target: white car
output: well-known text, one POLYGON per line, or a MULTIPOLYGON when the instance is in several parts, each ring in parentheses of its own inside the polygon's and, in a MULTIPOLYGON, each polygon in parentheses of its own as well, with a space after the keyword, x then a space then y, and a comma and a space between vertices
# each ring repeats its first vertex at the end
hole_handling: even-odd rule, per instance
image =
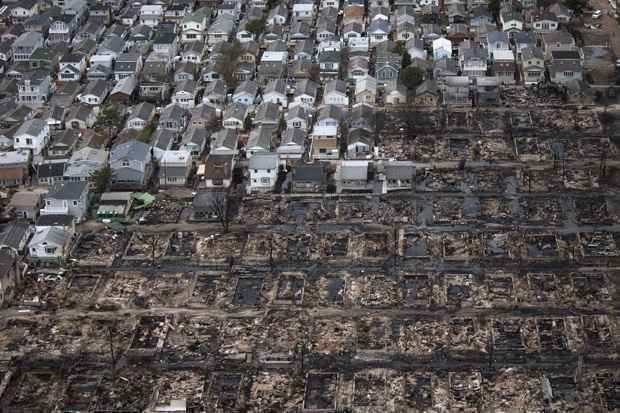
POLYGON ((592 14, 592 19, 599 19, 602 15, 602 11, 600 10, 595 10, 592 14))

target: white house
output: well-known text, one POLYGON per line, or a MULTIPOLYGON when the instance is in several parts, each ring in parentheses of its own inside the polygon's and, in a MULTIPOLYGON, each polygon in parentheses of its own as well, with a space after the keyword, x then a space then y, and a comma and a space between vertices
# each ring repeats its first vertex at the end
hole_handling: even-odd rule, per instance
POLYGON ((160 162, 159 177, 160 185, 164 186, 171 185, 185 185, 192 166, 192 158, 191 154, 183 150, 169 150, 164 152, 160 162))
POLYGON ((140 23, 144 25, 152 27, 156 27, 163 19, 163 5, 143 5, 140 9, 140 23))
POLYGON ((248 193, 257 192, 268 192, 273 190, 277 181, 279 161, 279 155, 276 153, 260 153, 262 154, 257 154, 250 158, 248 167, 250 174, 250 180, 248 188, 248 193))
POLYGON ((47 228, 37 230, 28 245, 28 253, 32 260, 39 261, 44 261, 61 262, 65 258, 69 251, 70 243, 72 236, 69 232, 55 227, 45 227, 47 228))
POLYGON ((276 79, 270 81, 263 91, 263 102, 269 102, 274 103, 286 108, 288 105, 288 98, 286 94, 286 82, 282 79, 276 79))
POLYGON ((349 99, 347 95, 346 83, 341 80, 332 80, 327 82, 324 88, 323 101, 323 105, 336 105, 340 106, 347 107, 349 103, 349 99))
POLYGON ((441 37, 433 41, 432 45, 433 51, 433 56, 434 60, 439 60, 445 58, 450 58, 452 55, 452 42, 444 37, 441 37))
POLYGON ((42 119, 35 118, 28 120, 21 125, 14 135, 14 148, 18 150, 21 149, 30 149, 35 156, 39 155, 48 142, 50 135, 49 125, 42 119))
POLYGON ((89 204, 89 190, 88 183, 83 181, 57 183, 53 185, 48 193, 45 197, 43 209, 40 210, 41 215, 69 215, 73 216, 76 222, 80 222, 86 217, 89 204))
POLYGON ((315 9, 313 1, 309 3, 297 3, 293 5, 293 18, 298 21, 302 20, 306 20, 311 21, 314 17, 315 9))

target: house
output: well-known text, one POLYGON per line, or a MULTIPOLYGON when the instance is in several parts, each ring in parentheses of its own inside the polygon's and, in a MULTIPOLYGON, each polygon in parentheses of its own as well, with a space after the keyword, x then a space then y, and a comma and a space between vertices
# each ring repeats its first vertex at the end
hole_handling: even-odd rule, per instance
POLYGON ((281 106, 285 108, 288 106, 288 98, 286 92, 286 82, 282 79, 276 79, 269 82, 263 91, 262 98, 264 102, 268 102, 276 104, 281 106))
POLYGON ((468 76, 449 76, 445 78, 445 83, 443 87, 443 103, 447 105, 471 105, 470 88, 470 81, 468 76))
POLYGON ((356 104, 365 103, 365 104, 374 105, 376 101, 377 95, 377 80, 370 76, 365 77, 357 80, 355 86, 355 100, 356 104))
POLYGON ((554 51, 572 51, 577 50, 577 48, 575 40, 571 34, 565 31, 554 31, 541 34, 541 46, 546 60, 550 60, 554 51))
POLYGON ((41 204, 41 194, 36 192, 24 191, 20 191, 13 194, 9 203, 9 209, 16 218, 21 218, 33 221, 37 218, 39 212, 39 208, 41 204))
POLYGON ((71 43, 72 38, 75 31, 78 26, 78 17, 70 15, 63 14, 54 19, 51 23, 49 28, 47 42, 48 44, 63 43, 71 43))
POLYGON ((555 15, 559 23, 565 24, 569 23, 573 15, 573 11, 560 2, 557 2, 549 6, 547 10, 554 15, 555 15))
POLYGON ((413 190, 415 187, 415 182, 416 170, 413 161, 392 161, 381 162, 376 165, 378 174, 382 184, 381 193, 385 194, 392 191, 413 190))
POLYGON ((363 4, 361 5, 348 5, 344 8, 343 13, 343 19, 342 24, 345 26, 351 23, 355 23, 364 24, 365 8, 363 4))
POLYGON ((111 183, 113 188, 130 188, 141 189, 145 187, 148 182, 152 171, 151 152, 150 147, 145 143, 135 140, 130 141, 114 146, 110 153, 110 158, 109 162, 112 173, 111 183))
POLYGON ((177 84, 187 80, 195 81, 196 68, 196 64, 191 62, 182 62, 176 65, 174 75, 174 82, 177 84))
POLYGON ((188 114, 187 110, 176 104, 172 103, 167 106, 161 111, 159 120, 158 125, 159 128, 171 130, 176 132, 180 132, 185 129, 187 122, 188 118, 188 114))
POLYGON ((52 185, 59 182, 63 181, 66 164, 65 162, 48 162, 36 166, 37 180, 38 185, 52 185))
POLYGON ((368 161, 362 160, 343 160, 337 166, 335 176, 337 193, 348 192, 368 192, 373 190, 374 165, 368 161))
POLYGON ((53 136, 53 137, 47 151, 48 159, 66 159, 70 157, 72 152, 77 146, 80 135, 79 131, 72 129, 67 129, 53 136))
POLYGON ((138 79, 133 75, 124 77, 114 86, 110 92, 110 102, 127 106, 131 104, 136 94, 136 88, 138 84, 138 79))
POLYGON ((114 74, 115 80, 119 81, 128 77, 133 76, 137 76, 140 71, 141 71, 143 63, 141 55, 134 53, 122 53, 117 59, 114 66, 114 74))
POLYGON ((271 102, 264 102, 256 107, 255 116, 253 122, 254 125, 259 126, 267 125, 271 126, 276 129, 280 126, 281 114, 279 105, 271 102))
POLYGON ((37 229, 33 237, 28 244, 28 253, 31 260, 37 262, 52 262, 60 264, 64 262, 70 251, 72 237, 71 233, 61 229, 53 227, 48 227, 43 229, 37 229))
POLYGON ((516 83, 516 73, 517 69, 514 60, 509 61, 507 60, 496 60, 492 65, 492 69, 493 75, 501 84, 505 84, 507 85, 516 83))
POLYGON ((96 120, 97 116, 97 112, 93 106, 80 103, 80 104, 71 106, 68 111, 65 121, 65 129, 85 129, 92 128, 96 120))
MULTIPOLYGON (((205 129, 197 126, 193 126, 188 128, 183 135, 180 146, 180 150, 182 150, 188 153, 195 159, 199 159, 206 147, 207 142, 209 139, 209 132, 205 129)), ((193 118, 191 122, 194 122, 193 118)))
POLYGON ((493 59, 495 51, 506 51, 510 50, 510 40, 508 32, 494 31, 487 34, 487 43, 488 57, 493 59))
POLYGON ((365 56, 351 56, 348 61, 347 72, 347 76, 349 80, 356 80, 364 78, 369 74, 370 67, 369 59, 365 56))
POLYGON ((343 107, 348 107, 349 101, 347 94, 347 88, 345 83, 341 80, 330 80, 325 84, 323 94, 323 105, 335 105, 343 107))
POLYGON ((87 64, 86 62, 86 58, 84 55, 76 53, 72 53, 65 56, 60 60, 59 65, 59 69, 58 76, 60 81, 79 81, 85 72, 87 64))
POLYGON ((487 70, 488 69, 487 54, 486 50, 474 46, 474 47, 462 49, 459 53, 460 65, 463 76, 477 77, 482 76, 486 76, 487 70))
POLYGON ((342 38, 346 40, 349 44, 353 39, 358 39, 362 38, 364 31, 364 27, 362 23, 356 22, 351 22, 347 24, 342 28, 342 38))
MULTIPOLYGON (((294 22, 291 26, 289 36, 289 42, 298 42, 311 39, 312 33, 312 29, 308 23, 304 21, 294 22)), ((329 30, 321 33, 316 37, 322 39, 324 35, 327 38, 330 34, 329 30)))
POLYGON ((519 61, 520 67, 520 76, 525 85, 532 85, 544 80, 545 72, 544 55, 541 49, 534 47, 522 49, 521 56, 519 61))
POLYGON ((177 85, 175 92, 172 97, 172 103, 176 104, 185 109, 190 109, 195 106, 196 94, 196 82, 192 80, 187 80, 177 85))
POLYGON ((91 65, 87 71, 87 78, 89 81, 98 80, 102 80, 106 81, 110 78, 113 72, 111 66, 109 67, 102 65, 97 65, 93 66, 91 65))
POLYGON ((83 93, 79 95, 78 99, 81 102, 89 105, 98 106, 102 104, 107 96, 109 91, 108 85, 106 81, 99 79, 98 80, 90 81, 87 85, 83 93))
POLYGON ((10 10, 10 15, 13 22, 24 22, 38 13, 39 9, 39 2, 35 0, 22 0, 14 5, 10 10))
POLYGON ((239 136, 236 130, 228 129, 222 129, 214 133, 211 137, 210 154, 219 155, 228 155, 235 156, 238 152, 237 148, 239 140, 239 136))
POLYGON ((475 98, 476 104, 477 106, 492 105, 496 105, 499 103, 500 95, 500 83, 499 78, 482 76, 474 78, 475 98))
POLYGON ((49 73, 42 71, 36 71, 25 74, 23 78, 17 82, 18 92, 16 100, 16 104, 21 104, 33 108, 39 108, 47 103, 52 92, 51 85, 51 79, 49 73))
POLYGON ((245 146, 245 152, 248 159, 260 153, 265 153, 270 152, 272 147, 271 143, 273 134, 273 129, 268 127, 258 127, 250 132, 250 136, 246 145, 245 146))
POLYGON ((199 104, 193 108, 190 112, 191 126, 196 127, 194 128, 208 129, 211 131, 215 127, 220 125, 220 120, 218 111, 214 107, 207 104, 199 104))
POLYGON ((242 131, 246 130, 246 119, 248 116, 249 110, 249 106, 242 103, 235 102, 230 105, 227 108, 224 112, 222 120, 223 120, 222 125, 227 129, 241 130, 242 131))
POLYGON ((115 60, 123 51, 125 47, 125 40, 118 36, 113 35, 106 38, 98 47, 97 51, 97 55, 104 56, 110 56, 111 60, 115 60))
POLYGON ((158 26, 161 21, 162 23, 164 10, 162 5, 152 4, 154 5, 145 5, 141 6, 140 11, 140 24, 145 25, 150 27, 154 27, 158 26))
POLYGON ((316 164, 298 165, 293 169, 291 188, 293 193, 323 193, 327 188, 327 173, 325 167, 322 163, 314 163, 316 164))
POLYGON ((153 121, 155 114, 155 107, 153 104, 146 102, 142 102, 135 106, 130 109, 129 113, 130 113, 126 123, 126 128, 140 130, 142 130, 148 126, 151 121, 153 121))
POLYGON ((150 142, 151 152, 152 156, 155 160, 160 161, 166 151, 171 150, 177 138, 177 134, 173 131, 167 129, 157 128, 150 137, 150 142))
POLYGON ((0 187, 4 188, 18 186, 24 183, 24 181, 28 176, 28 170, 30 161, 30 157, 28 153, 20 151, 11 151, 9 152, 0 152, 0 187))
POLYGON ((107 166, 108 152, 104 149, 99 149, 86 146, 74 152, 68 162, 63 175, 64 180, 72 182, 79 181, 85 182, 93 180, 92 175, 95 171, 103 169, 107 166))
POLYGON ((192 167, 192 156, 187 152, 183 150, 169 150, 164 152, 160 161, 159 176, 159 182, 161 186, 182 186, 186 184, 192 167))
POLYGON ((302 60, 309 61, 313 59, 314 53, 314 42, 311 40, 302 40, 297 42, 296 42, 294 50, 293 59, 296 60, 302 60))
POLYGON ((211 105, 216 107, 220 107, 224 105, 226 100, 226 93, 227 89, 226 85, 222 79, 218 79, 207 84, 204 90, 202 101, 204 104, 211 105))
POLYGON ((347 135, 346 150, 346 155, 347 159, 364 159, 372 157, 375 145, 373 134, 365 129, 356 129, 350 130, 347 135))
POLYGON ((24 61, 28 61, 36 49, 43 46, 44 39, 42 34, 38 32, 25 32, 18 37, 11 45, 12 49, 13 60, 16 62, 24 61))
POLYGON ((529 27, 535 32, 541 33, 558 30, 559 22, 556 16, 552 13, 545 11, 540 12, 535 12, 531 14, 529 23, 529 27))
POLYGON ((207 31, 207 42, 208 46, 212 46, 221 41, 229 41, 232 34, 236 25, 233 17, 226 15, 219 15, 216 19, 209 27, 207 31))
POLYGON ((412 22, 404 21, 406 22, 401 22, 397 24, 396 29, 396 40, 405 42, 415 37, 417 33, 417 28, 412 22))
POLYGON ((89 197, 90 193, 88 183, 86 182, 63 182, 61 183, 56 183, 51 186, 49 191, 44 197, 43 207, 40 211, 40 215, 55 215, 60 214, 71 215, 77 223, 83 221, 87 216, 90 198, 89 197))
POLYGON ((106 26, 110 25, 112 21, 112 17, 113 13, 111 8, 107 5, 103 4, 93 4, 88 7, 89 19, 91 19, 99 22, 103 25, 106 26))
POLYGON ((105 31, 105 26, 99 22, 95 20, 89 20, 76 34, 73 39, 72 44, 80 44, 87 40, 93 41, 96 46, 100 41, 105 31))
POLYGON ((509 9, 505 9, 500 11, 500 23, 502 31, 509 32, 516 32, 523 31, 524 27, 524 22, 522 17, 520 13, 509 9))
POLYGON ((125 9, 124 13, 121 14, 120 19, 121 24, 122 24, 128 27, 133 27, 139 20, 139 10, 132 8, 129 8, 125 9))
POLYGON ((310 135, 311 140, 310 153, 312 160, 334 160, 339 158, 340 152, 338 140, 339 132, 339 126, 333 125, 321 125, 315 124, 310 135))
POLYGON ((45 121, 37 118, 25 121, 14 134, 14 148, 17 150, 24 149, 31 150, 34 156, 40 155, 43 149, 48 143, 50 134, 49 127, 45 121))
MULTIPOLYGON (((407 40, 405 47, 406 46, 407 51, 412 59, 416 59, 427 60, 427 52, 424 46, 424 41, 420 38, 412 37, 407 40)), ((449 53, 451 54, 451 49, 449 53)), ((450 46, 450 50, 451 48, 451 43, 450 46)))
POLYGON ((234 103, 238 103, 246 105, 250 105, 255 103, 255 100, 258 93, 258 86, 256 82, 250 81, 243 81, 238 85, 233 94, 232 98, 234 103))
POLYGON ((385 103, 388 105, 397 105, 406 104, 408 101, 408 91, 406 86, 400 82, 396 83, 397 84, 392 83, 387 85, 384 96, 385 103))
POLYGON ((297 21, 304 20, 308 21, 312 21, 314 18, 315 10, 316 12, 314 2, 310 2, 301 0, 297 0, 293 5, 292 14, 293 18, 297 21))
POLYGON ((377 49, 377 54, 375 64, 375 77, 379 85, 383 85, 396 82, 398 80, 401 64, 401 57, 397 54, 390 52, 384 47, 377 49))
POLYGON ((440 97, 439 90, 435 81, 428 79, 424 81, 416 88, 415 103, 416 106, 435 106, 439 103, 440 97))
POLYGON ((320 18, 317 23, 316 32, 315 36, 317 40, 321 42, 326 41, 336 40, 337 36, 337 26, 336 19, 326 18, 320 18))
POLYGON ((301 105, 296 106, 292 107, 285 113, 285 122, 288 129, 300 129, 305 132, 310 128, 311 124, 311 114, 309 110, 305 106, 301 105))
POLYGON ((517 60, 521 59, 521 53, 523 49, 536 47, 537 43, 536 34, 527 30, 526 32, 521 32, 513 33, 511 38, 514 45, 514 49, 515 55, 517 60))
POLYGON ((278 171, 280 159, 277 153, 260 153, 250 158, 248 166, 250 177, 248 189, 248 193, 259 192, 269 192, 274 190, 277 181, 278 171))
POLYGON ((322 77, 330 77, 337 76, 339 72, 340 68, 341 60, 341 52, 333 50, 325 50, 318 53, 318 58, 320 73, 322 77))
POLYGON ((376 19, 370 23, 367 31, 369 38, 371 46, 388 40, 388 36, 390 32, 389 22, 385 20, 381 19, 376 19))
POLYGON ((289 15, 288 9, 284 4, 280 3, 277 6, 270 10, 269 14, 266 20, 266 25, 283 25, 287 23, 289 15))
POLYGON ((231 186, 233 175, 233 171, 235 163, 233 154, 229 155, 215 154, 211 153, 207 158, 203 168, 204 172, 200 172, 204 181, 204 187, 209 188, 227 188, 231 186))
POLYGON ((155 35, 152 44, 153 52, 159 54, 168 56, 171 59, 177 55, 177 43, 176 38, 177 38, 175 33, 164 32, 158 31, 155 35))
POLYGON ((298 160, 302 158, 306 148, 306 132, 300 128, 291 128, 286 130, 282 135, 280 144, 276 150, 282 160, 298 160))
POLYGON ((198 41, 196 42, 204 43, 206 39, 205 35, 211 12, 209 8, 203 7, 195 11, 184 16, 181 25, 181 42, 185 43, 198 41))
POLYGON ((549 72, 549 77, 552 82, 561 84, 565 84, 576 80, 581 82, 583 79, 583 67, 578 62, 570 61, 552 61, 548 68, 549 72))
POLYGON ((306 79, 302 79, 296 83, 293 101, 290 106, 299 105, 305 106, 308 108, 314 107, 315 103, 318 93, 318 85, 314 81, 306 79))

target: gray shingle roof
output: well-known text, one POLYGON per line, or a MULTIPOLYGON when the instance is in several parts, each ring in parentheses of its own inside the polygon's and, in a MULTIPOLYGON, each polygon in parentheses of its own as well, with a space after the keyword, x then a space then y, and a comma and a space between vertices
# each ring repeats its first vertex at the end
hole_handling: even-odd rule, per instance
POLYGON ((88 186, 88 182, 65 182, 61 183, 57 183, 52 186, 46 197, 47 198, 68 200, 72 200, 79 199, 82 193, 86 190, 88 186))

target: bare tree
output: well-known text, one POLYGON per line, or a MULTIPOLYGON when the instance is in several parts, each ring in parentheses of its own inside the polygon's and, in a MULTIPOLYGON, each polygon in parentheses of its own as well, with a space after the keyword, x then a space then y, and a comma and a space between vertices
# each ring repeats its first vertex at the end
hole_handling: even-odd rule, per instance
POLYGON ((210 207, 212 214, 216 217, 217 221, 221 223, 224 233, 227 233, 229 231, 231 216, 231 208, 229 196, 227 192, 213 192, 212 197, 210 203, 210 207))

